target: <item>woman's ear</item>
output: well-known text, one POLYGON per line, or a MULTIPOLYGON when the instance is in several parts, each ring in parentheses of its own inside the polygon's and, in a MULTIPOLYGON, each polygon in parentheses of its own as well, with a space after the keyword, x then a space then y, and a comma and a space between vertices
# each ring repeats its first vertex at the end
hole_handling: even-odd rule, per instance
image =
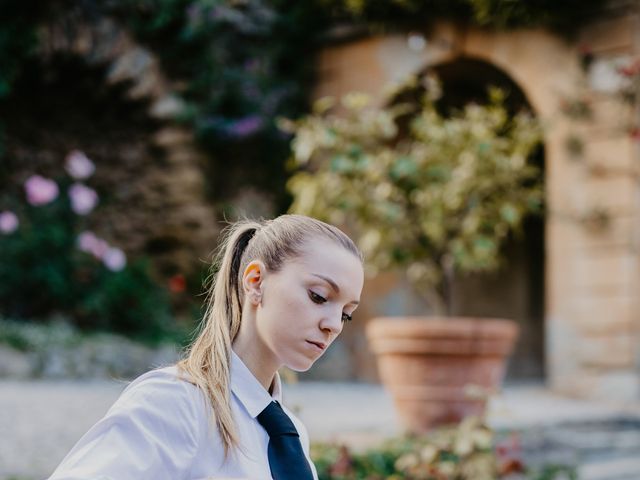
POLYGON ((245 295, 254 305, 258 305, 261 303, 262 291, 262 285, 266 270, 263 262, 256 260, 249 263, 245 269, 242 279, 242 284, 245 295))

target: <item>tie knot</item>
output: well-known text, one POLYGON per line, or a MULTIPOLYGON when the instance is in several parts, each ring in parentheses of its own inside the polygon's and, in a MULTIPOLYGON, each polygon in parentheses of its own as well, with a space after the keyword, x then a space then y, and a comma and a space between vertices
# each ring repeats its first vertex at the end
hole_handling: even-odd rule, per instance
POLYGON ((270 438, 281 435, 292 435, 299 436, 299 435, 292 421, 284 411, 278 402, 272 401, 257 417, 258 421, 267 432, 270 438))

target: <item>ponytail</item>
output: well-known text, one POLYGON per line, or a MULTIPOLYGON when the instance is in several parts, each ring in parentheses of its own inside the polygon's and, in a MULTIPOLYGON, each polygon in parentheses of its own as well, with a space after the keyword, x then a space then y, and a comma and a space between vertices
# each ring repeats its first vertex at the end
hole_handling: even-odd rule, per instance
POLYGON ((211 268, 205 312, 198 337, 188 349, 186 357, 177 364, 179 371, 188 374, 190 382, 200 387, 210 402, 212 408, 208 411, 214 414, 215 425, 220 433, 226 457, 230 448, 239 445, 230 405, 230 366, 231 345, 240 328, 243 295, 239 286, 239 273, 243 254, 250 241, 261 226, 257 221, 241 221, 235 223, 224 231, 211 268))

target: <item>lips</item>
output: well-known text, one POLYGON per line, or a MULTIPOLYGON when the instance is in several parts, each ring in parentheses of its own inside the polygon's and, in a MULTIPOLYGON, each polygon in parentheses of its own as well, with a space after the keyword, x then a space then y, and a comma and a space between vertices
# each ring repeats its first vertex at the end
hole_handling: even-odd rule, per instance
POLYGON ((316 346, 320 351, 322 351, 326 348, 326 344, 322 342, 318 342, 312 341, 307 340, 307 342, 311 344, 316 346))

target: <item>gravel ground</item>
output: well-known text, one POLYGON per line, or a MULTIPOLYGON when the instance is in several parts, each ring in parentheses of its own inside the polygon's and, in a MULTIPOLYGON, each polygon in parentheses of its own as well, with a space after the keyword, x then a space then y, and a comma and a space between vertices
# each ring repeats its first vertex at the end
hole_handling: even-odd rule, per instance
MULTIPOLYGON (((0 480, 15 478, 29 480, 46 478, 75 443, 110 407, 124 388, 125 384, 111 381, 0 381, 0 480)), ((284 402, 296 412, 307 426, 312 441, 333 440, 356 446, 367 446, 400 432, 389 396, 378 385, 343 383, 305 382, 285 385, 284 402)), ((496 428, 532 429, 562 423, 613 419, 622 416, 640 418, 640 405, 615 405, 573 400, 554 395, 540 386, 507 387, 503 395, 493 400, 490 407, 489 423, 496 428)))

